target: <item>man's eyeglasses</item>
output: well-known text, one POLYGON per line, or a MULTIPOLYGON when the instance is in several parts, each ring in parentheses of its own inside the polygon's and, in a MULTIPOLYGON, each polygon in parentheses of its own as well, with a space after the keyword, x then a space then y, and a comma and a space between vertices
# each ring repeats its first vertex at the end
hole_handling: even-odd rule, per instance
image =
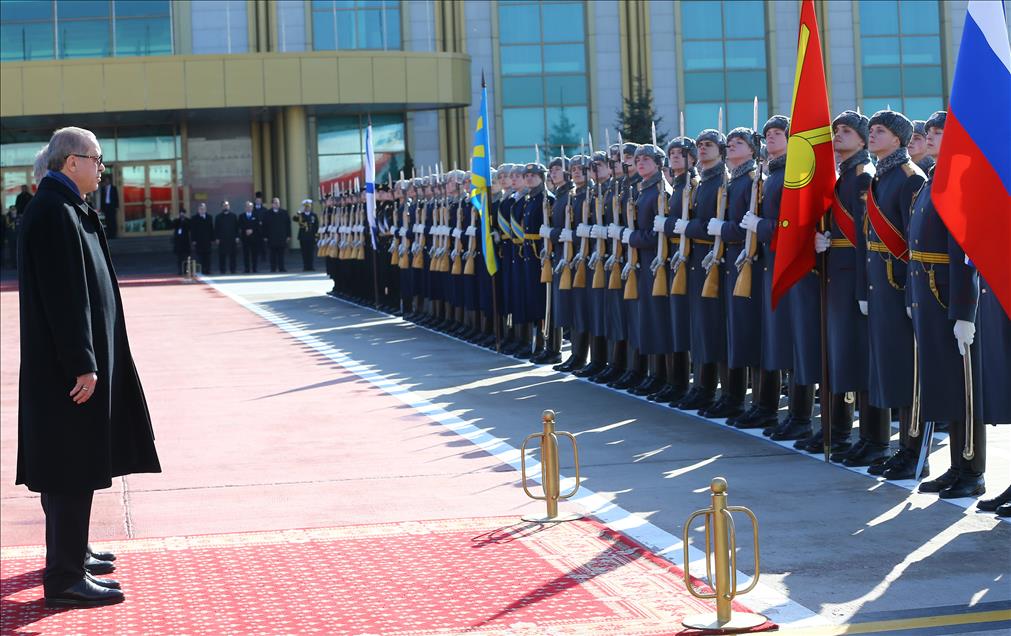
POLYGON ((103 155, 96 155, 98 156, 80 154, 76 153, 71 153, 71 156, 82 158, 86 158, 94 160, 96 163, 96 165, 103 164, 103 155))

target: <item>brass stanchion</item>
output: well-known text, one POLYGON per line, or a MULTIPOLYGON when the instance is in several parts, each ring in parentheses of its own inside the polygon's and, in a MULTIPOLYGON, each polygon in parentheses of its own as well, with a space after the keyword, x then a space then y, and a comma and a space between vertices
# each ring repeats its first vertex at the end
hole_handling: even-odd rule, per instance
POLYGON ((533 499, 546 501, 547 514, 543 516, 525 516, 521 518, 525 521, 539 523, 570 521, 580 519, 583 515, 571 513, 558 515, 558 502, 573 497, 578 490, 580 481, 578 449, 575 437, 570 432, 555 431, 555 412, 546 409, 542 414, 543 432, 530 434, 524 441, 521 447, 521 472, 522 484, 525 494, 533 499), (560 473, 558 455, 558 436, 567 437, 572 443, 574 455, 575 473, 575 485, 569 493, 560 494, 560 473), (540 438, 541 482, 544 496, 536 496, 527 488, 526 457, 527 444, 534 438, 540 438))
POLYGON ((764 615, 732 611, 732 600, 739 595, 749 592, 757 585, 760 572, 757 517, 748 508, 737 506, 727 506, 727 481, 719 476, 711 481, 712 507, 694 512, 688 519, 683 530, 684 560, 684 578, 688 591, 697 598, 716 601, 717 612, 686 617, 681 624, 688 628, 728 633, 747 630, 763 624, 768 620, 764 615), (751 520, 753 528, 755 564, 753 579, 745 589, 738 591, 736 576, 736 535, 731 512, 739 512, 747 515, 751 520), (689 569, 689 533, 692 521, 701 515, 705 516, 706 544, 705 548, 706 572, 709 585, 714 589, 715 593, 699 593, 693 586, 689 569), (715 579, 711 564, 711 553, 715 558, 715 579))

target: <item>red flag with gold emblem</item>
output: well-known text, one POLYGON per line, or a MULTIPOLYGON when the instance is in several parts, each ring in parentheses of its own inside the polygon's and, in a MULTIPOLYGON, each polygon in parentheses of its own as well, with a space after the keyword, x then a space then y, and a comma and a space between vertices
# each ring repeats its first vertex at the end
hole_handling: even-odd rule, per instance
POLYGON ((833 203, 836 170, 832 140, 831 120, 821 44, 813 0, 803 0, 799 28, 797 62, 794 87, 784 185, 780 209, 780 219, 774 246, 776 254, 772 285, 772 302, 774 307, 789 288, 815 267, 814 236, 819 221, 833 203))

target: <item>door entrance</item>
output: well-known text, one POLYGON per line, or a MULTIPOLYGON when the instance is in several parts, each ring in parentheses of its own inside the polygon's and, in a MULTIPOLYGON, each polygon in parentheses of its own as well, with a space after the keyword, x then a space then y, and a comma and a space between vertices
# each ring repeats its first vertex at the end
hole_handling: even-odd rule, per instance
POLYGON ((3 203, 2 214, 6 214, 7 210, 14 205, 17 197, 20 194, 22 185, 28 185, 30 192, 34 194, 36 187, 33 182, 32 167, 15 167, 3 168, 0 172, 0 181, 2 181, 3 195, 3 203))
POLYGON ((179 190, 176 186, 177 178, 174 161, 164 162, 120 163, 116 167, 116 181, 119 185, 121 208, 118 221, 120 237, 160 235, 170 233, 173 214, 179 207, 179 190))

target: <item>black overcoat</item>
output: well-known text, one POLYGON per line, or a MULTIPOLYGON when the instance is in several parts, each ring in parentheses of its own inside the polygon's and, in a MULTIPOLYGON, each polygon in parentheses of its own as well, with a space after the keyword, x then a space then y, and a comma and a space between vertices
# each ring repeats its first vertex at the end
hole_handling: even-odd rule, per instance
POLYGON ((114 476, 161 471, 154 444, 154 434, 143 390, 130 352, 121 298, 106 239, 97 213, 59 180, 47 177, 40 183, 38 193, 27 208, 19 245, 19 277, 21 362, 19 384, 17 482, 36 492, 76 492, 108 488, 114 476), (75 404, 68 395, 75 384, 76 376, 95 371, 99 378, 92 397, 82 405, 75 404))
POLYGON ((263 231, 264 237, 267 241, 269 246, 273 248, 282 248, 286 246, 291 235, 291 225, 290 218, 286 210, 282 208, 275 212, 272 208, 266 212, 263 219, 263 231))

